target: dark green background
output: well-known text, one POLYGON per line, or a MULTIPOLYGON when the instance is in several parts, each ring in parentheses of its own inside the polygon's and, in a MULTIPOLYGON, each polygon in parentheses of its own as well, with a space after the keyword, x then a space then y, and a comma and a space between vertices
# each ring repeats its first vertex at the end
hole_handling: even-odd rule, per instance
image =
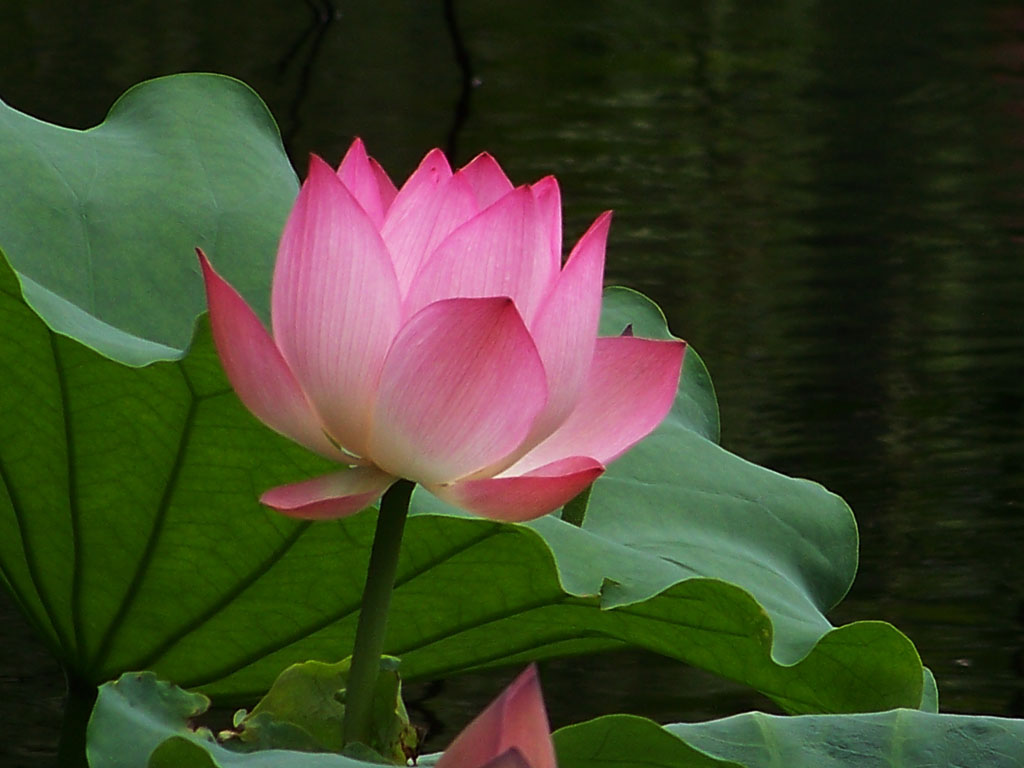
MULTIPOLYGON (((310 150, 335 163, 355 134, 399 181, 431 146, 453 147, 457 164, 487 148, 520 183, 553 172, 561 181, 569 242, 603 209, 616 209, 609 251, 608 281, 638 287, 662 304, 674 330, 701 351, 719 390, 724 446, 760 464, 820 481, 850 501, 863 531, 861 576, 832 620, 884 618, 907 632, 938 679, 944 711, 1024 715, 1024 588, 1019 577, 1024 471, 1024 12, 1014 2, 466 2, 453 4, 473 77, 463 123, 457 118, 465 80, 440 1, 342 3, 325 26, 302 0, 128 2, 7 0, 0 11, 0 98, 42 119, 83 129, 98 122, 119 94, 141 79, 189 69, 224 72, 248 81, 267 101, 302 172, 310 150)), ((543 668, 553 720, 558 724, 624 709, 668 721, 697 719, 770 705, 739 690, 663 662, 620 656, 559 661, 543 668)), ((60 672, 0 594, 0 762, 25 766, 52 750, 60 720, 60 672)), ((423 685, 411 692, 417 719, 435 718, 439 743, 498 690, 504 679, 493 675, 449 682, 440 694, 423 685)))

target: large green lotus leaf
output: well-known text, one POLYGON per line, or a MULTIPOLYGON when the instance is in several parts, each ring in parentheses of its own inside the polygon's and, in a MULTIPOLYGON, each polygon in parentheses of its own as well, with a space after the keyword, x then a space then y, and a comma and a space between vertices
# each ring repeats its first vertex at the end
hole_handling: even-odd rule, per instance
MULTIPOLYGON (((261 508, 256 500, 263 489, 330 469, 324 461, 268 431, 242 408, 223 376, 204 322, 186 359, 134 368, 121 365, 47 328, 23 301, 14 273, 4 265, 0 277, 0 481, 0 572, 22 607, 75 679, 96 685, 127 670, 147 668, 225 701, 255 700, 286 665, 308 659, 337 660, 350 652, 374 520, 372 510, 343 521, 304 524, 261 508)), ((922 670, 914 649, 902 635, 883 623, 860 623, 832 631, 819 612, 840 597, 851 574, 854 532, 845 505, 819 487, 751 467, 701 436, 715 421, 706 375, 696 354, 690 354, 676 411, 662 429, 597 485, 584 529, 550 517, 531 527, 423 513, 410 518, 400 563, 387 648, 402 659, 406 679, 440 676, 476 667, 625 646, 647 647, 755 686, 796 711, 851 711, 920 704, 922 670), (683 438, 716 492, 694 492, 723 516, 749 505, 742 518, 715 531, 699 508, 679 509, 676 486, 694 481, 670 443, 683 438), (628 478, 648 461, 663 468, 648 489, 628 478), (604 520, 624 492, 620 514, 638 527, 616 526, 604 520), (661 542, 636 541, 637 532, 659 524, 661 542), (708 550, 699 557, 685 544, 692 535, 708 550), (656 521, 646 493, 666 505, 656 521), (681 542, 677 556, 665 542, 681 542)), ((605 310, 614 321, 652 311, 646 301, 631 292, 610 292, 605 310)))
POLYGON ((198 245, 214 256, 221 271, 262 311, 267 307, 269 275, 282 225, 298 188, 296 178, 285 154, 274 121, 260 99, 243 83, 219 75, 191 74, 161 78, 133 87, 116 102, 103 124, 83 132, 41 122, 0 102, 0 233, 0 246, 21 278, 26 300, 55 331, 76 338, 111 358, 133 365, 180 358, 190 343, 196 317, 206 308, 194 250, 198 245))
POLYGON ((685 768, 710 766, 756 768, 936 768, 951 766, 995 768, 1018 768, 1024 764, 1024 721, 995 717, 925 713, 917 710, 899 709, 871 714, 775 716, 755 712, 709 722, 660 726, 651 721, 631 716, 613 715, 559 730, 554 736, 560 768, 593 768, 598 765, 619 768, 685 768))

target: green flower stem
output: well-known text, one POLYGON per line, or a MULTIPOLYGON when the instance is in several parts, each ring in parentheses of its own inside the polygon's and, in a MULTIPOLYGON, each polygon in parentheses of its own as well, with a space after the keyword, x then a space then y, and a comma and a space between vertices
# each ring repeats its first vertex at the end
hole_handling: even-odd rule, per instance
POLYGON ((373 694, 383 652, 389 606, 393 588, 402 537, 414 483, 406 480, 398 480, 384 495, 381 502, 363 595, 345 698, 344 743, 359 742, 369 745, 373 694))

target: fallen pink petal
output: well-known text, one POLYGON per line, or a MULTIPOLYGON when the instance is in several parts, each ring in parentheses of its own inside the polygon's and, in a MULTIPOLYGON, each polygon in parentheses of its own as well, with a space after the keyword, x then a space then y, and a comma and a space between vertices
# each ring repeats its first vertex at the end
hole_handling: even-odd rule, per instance
POLYGON ((599 476, 607 464, 655 429, 672 407, 686 346, 683 341, 597 337, 609 212, 599 216, 563 262, 560 191, 554 176, 516 188, 492 156, 482 154, 454 173, 441 150, 432 150, 399 189, 356 139, 336 172, 315 155, 282 236, 273 278, 270 332, 200 252, 215 342, 229 379, 243 403, 270 428, 352 469, 266 491, 262 502, 290 516, 315 519, 346 516, 371 504, 398 478, 418 482, 442 499, 481 516, 504 521, 530 520, 562 506, 599 476))

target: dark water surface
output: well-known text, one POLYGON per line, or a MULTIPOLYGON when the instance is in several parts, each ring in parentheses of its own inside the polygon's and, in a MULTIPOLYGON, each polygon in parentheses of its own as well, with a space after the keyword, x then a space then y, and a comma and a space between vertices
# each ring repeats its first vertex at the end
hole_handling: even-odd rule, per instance
MULTIPOLYGON (((616 209, 608 257, 608 281, 638 287, 661 303, 674 329, 704 355, 718 389, 726 448, 775 470, 820 481, 851 503, 861 527, 861 570, 850 596, 832 615, 834 623, 877 617, 906 631, 937 676, 944 711, 1024 715, 1024 586, 1020 573, 1024 509, 1024 10, 1012 2, 541 2, 454 4, 471 71, 461 69, 440 2, 335 3, 341 16, 324 27, 301 0, 134 2, 7 0, 0 11, 0 99, 41 118, 74 127, 93 126, 123 89, 145 78, 185 70, 223 71, 245 80, 267 100, 296 159, 316 150, 334 163, 357 133, 398 180, 433 146, 452 147, 458 163, 487 148, 520 183, 554 172, 562 184, 568 242, 574 240, 601 210, 616 209)), ((543 670, 555 725, 621 709, 669 721, 713 717, 771 704, 731 684, 635 653, 547 663, 543 670)), ((0 765, 29 765, 54 750, 62 685, 59 670, 2 594, 0 603, 0 765)), ((435 748, 496 692, 508 676, 493 673, 449 681, 440 694, 426 685, 410 691, 418 718, 437 718, 435 748)))

